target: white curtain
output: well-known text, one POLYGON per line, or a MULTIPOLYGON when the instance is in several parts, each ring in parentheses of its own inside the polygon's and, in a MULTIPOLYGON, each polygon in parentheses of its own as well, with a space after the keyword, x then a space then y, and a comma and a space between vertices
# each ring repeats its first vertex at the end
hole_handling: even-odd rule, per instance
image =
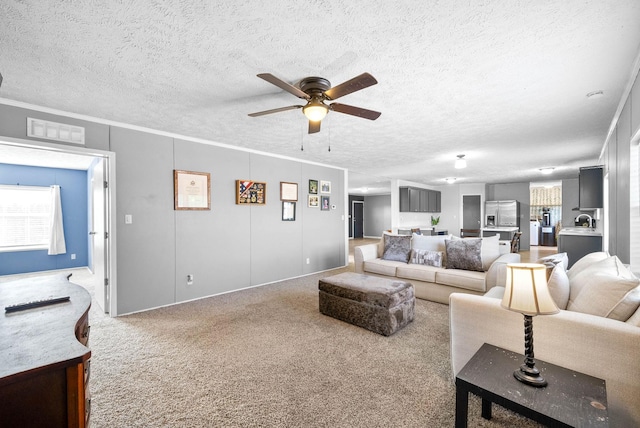
POLYGON ((48 253, 49 255, 66 254, 66 246, 64 236, 64 232, 62 211, 60 193, 60 186, 56 185, 52 185, 50 188, 51 202, 50 229, 50 235, 48 253))

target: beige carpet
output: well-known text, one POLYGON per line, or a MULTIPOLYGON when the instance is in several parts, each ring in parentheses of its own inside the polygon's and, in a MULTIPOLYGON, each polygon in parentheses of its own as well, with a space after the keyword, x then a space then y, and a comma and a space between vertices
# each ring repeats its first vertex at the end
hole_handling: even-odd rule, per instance
MULTIPOLYGON (((102 314, 94 303, 90 314, 91 328, 92 369, 90 383, 92 398, 91 427, 452 427, 454 423, 455 391, 451 376, 449 358, 448 306, 417 299, 415 322, 389 338, 322 315, 318 311, 317 282, 320 277, 340 273, 343 269, 113 319, 102 314)), ((474 397, 470 402, 470 427, 489 427, 538 426, 494 405, 494 418, 487 422, 480 417, 480 401, 474 397)), ((83 282, 74 274, 76 282, 83 282)))

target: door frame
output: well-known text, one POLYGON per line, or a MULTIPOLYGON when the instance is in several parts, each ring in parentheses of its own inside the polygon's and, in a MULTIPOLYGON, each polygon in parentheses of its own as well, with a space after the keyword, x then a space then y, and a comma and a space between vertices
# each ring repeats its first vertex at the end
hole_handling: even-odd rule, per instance
POLYGON ((363 212, 363 236, 362 236, 364 239, 364 201, 357 200, 353 200, 352 202, 351 211, 351 232, 352 230, 351 238, 355 240, 355 214, 354 216, 355 210, 355 204, 358 203, 362 204, 363 212))
POLYGON ((105 245, 105 275, 109 282, 108 301, 109 299, 109 308, 102 308, 112 317, 117 316, 117 286, 116 221, 116 174, 115 153, 110 151, 50 143, 34 140, 28 140, 4 136, 0 136, 0 145, 5 145, 63 153, 93 157, 99 157, 104 158, 106 162, 104 172, 105 176, 108 181, 108 186, 105 190, 105 212, 104 227, 108 234, 108 241, 105 245))

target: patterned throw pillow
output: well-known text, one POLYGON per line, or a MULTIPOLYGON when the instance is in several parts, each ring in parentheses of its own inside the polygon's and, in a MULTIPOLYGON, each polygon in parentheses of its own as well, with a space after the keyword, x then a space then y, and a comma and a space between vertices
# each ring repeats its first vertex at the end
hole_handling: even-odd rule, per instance
POLYGON ((481 238, 473 239, 474 238, 468 239, 456 240, 445 240, 446 250, 446 256, 447 260, 446 265, 446 269, 460 269, 472 271, 483 271, 481 252, 482 240, 481 238))
POLYGON ((420 264, 432 266, 437 267, 442 267, 443 257, 444 253, 440 251, 433 251, 427 250, 415 249, 411 251, 411 256, 410 263, 415 264, 420 264))
POLYGON ((407 263, 409 259, 411 251, 411 235, 388 235, 384 234, 384 250, 382 260, 399 261, 407 263))

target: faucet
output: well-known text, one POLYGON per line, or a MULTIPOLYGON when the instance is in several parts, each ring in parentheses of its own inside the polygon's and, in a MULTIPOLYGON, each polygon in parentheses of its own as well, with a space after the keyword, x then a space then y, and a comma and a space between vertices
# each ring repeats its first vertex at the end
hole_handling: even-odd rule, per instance
POLYGON ((588 220, 588 227, 593 227, 593 220, 591 216, 587 214, 581 214, 575 218, 575 222, 578 223, 579 223, 581 218, 585 216, 588 220))

